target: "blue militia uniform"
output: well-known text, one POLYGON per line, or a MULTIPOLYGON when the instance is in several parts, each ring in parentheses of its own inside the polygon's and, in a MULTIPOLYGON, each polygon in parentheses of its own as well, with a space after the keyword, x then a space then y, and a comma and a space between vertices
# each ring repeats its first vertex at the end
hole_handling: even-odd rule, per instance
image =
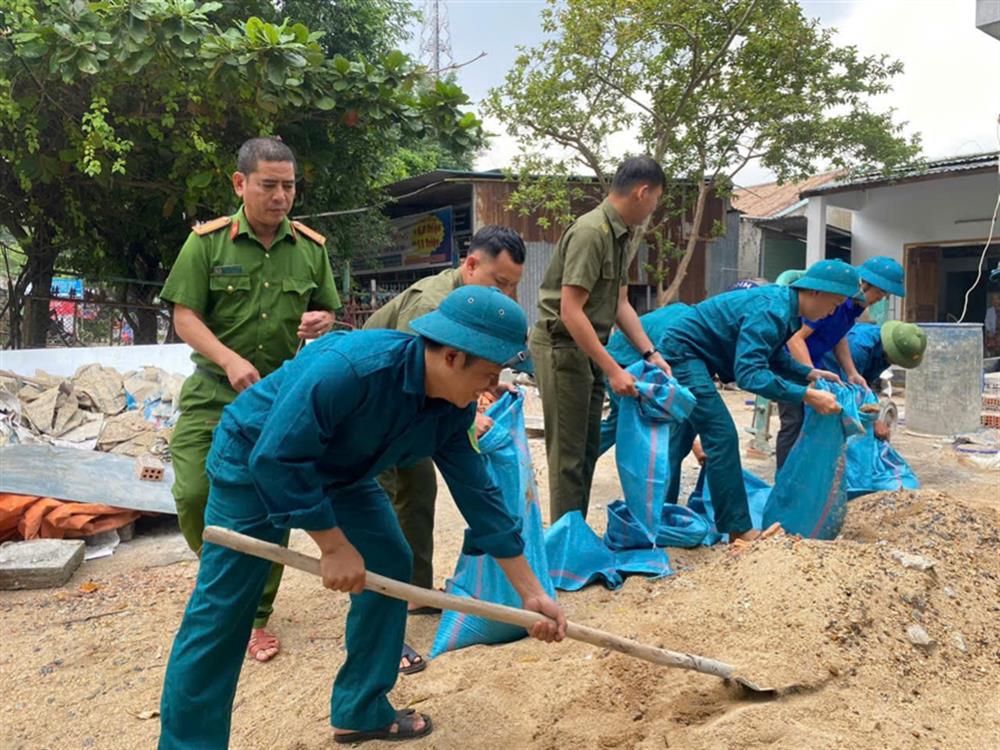
MULTIPOLYGON (((891 363, 885 354, 881 338, 881 327, 875 324, 862 322, 855 325, 846 335, 852 358, 856 368, 872 390, 877 390, 881 373, 890 367, 891 363)), ((824 368, 845 376, 832 353, 828 353, 823 362, 824 368)))
POLYGON ((701 302, 671 323, 661 341, 661 353, 670 365, 677 380, 693 392, 698 401, 688 421, 672 431, 670 450, 671 480, 667 502, 678 502, 681 461, 690 451, 695 436, 699 435, 707 455, 706 472, 720 533, 739 534, 752 528, 739 453, 739 440, 735 425, 713 382, 713 374, 725 382, 736 382, 739 387, 769 399, 801 403, 806 393, 805 381, 810 369, 793 360, 783 346, 800 325, 798 293, 794 288, 769 285, 753 289, 727 292, 701 302))
MULTIPOLYGON (((222 414, 206 465, 211 485, 205 524, 222 526, 276 544, 289 529, 322 530, 339 527, 362 556, 368 570, 405 582, 411 580, 412 556, 387 497, 374 478, 385 469, 433 456, 469 526, 463 551, 505 558, 523 554, 520 520, 512 518, 468 435, 476 407, 463 409, 425 395, 424 346, 421 338, 393 331, 366 331, 324 336, 272 374, 244 392, 222 414)), ((162 692, 160 749, 228 747, 232 704, 254 615, 271 563, 212 544, 204 545, 197 582, 173 646, 162 692)), ((396 681, 406 619, 406 603, 367 591, 352 597, 346 625, 346 659, 337 676, 331 699, 331 724, 343 728, 371 731, 391 724, 397 718, 386 696, 396 681)))
MULTIPOLYGON (((805 341, 811 361, 818 368, 825 359, 836 360, 832 353, 837 344, 852 328, 857 320, 865 311, 865 306, 852 299, 847 299, 837 307, 831 315, 817 321, 802 319, 802 324, 813 331, 805 341)), ((801 402, 778 402, 780 425, 779 432, 776 438, 776 460, 777 468, 781 469, 801 431, 805 414, 801 402)), ((832 370, 839 371, 839 363, 832 370)))

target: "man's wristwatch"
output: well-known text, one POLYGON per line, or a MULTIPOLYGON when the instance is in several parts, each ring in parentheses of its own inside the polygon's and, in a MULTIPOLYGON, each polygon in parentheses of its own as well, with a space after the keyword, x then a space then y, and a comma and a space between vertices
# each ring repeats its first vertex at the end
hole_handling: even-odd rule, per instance
POLYGON ((655 348, 651 348, 645 352, 641 354, 642 359, 648 362, 652 357, 658 353, 655 348))

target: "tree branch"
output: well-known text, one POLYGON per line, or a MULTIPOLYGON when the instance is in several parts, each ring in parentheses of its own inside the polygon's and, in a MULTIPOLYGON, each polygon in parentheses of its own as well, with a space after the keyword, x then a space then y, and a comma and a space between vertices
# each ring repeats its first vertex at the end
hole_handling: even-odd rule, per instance
POLYGON ((650 107, 640 101, 632 95, 625 91, 622 87, 608 79, 596 71, 592 74, 609 87, 616 91, 637 106, 649 114, 660 127, 666 130, 666 124, 662 122, 658 114, 650 107))
MULTIPOLYGON (((757 4, 757 0, 750 0, 740 20, 731 30, 723 45, 717 50, 703 70, 694 74, 682 94, 680 100, 671 115, 666 121, 670 122, 677 118, 696 88, 711 74, 722 57, 728 50, 738 33, 743 27, 757 4)), ((692 70, 696 70, 698 63, 699 50, 697 46, 693 49, 692 70)))
POLYGON ((443 73, 454 71, 468 66, 487 56, 487 51, 482 51, 476 56, 462 63, 457 63, 437 69, 427 71, 427 75, 437 76, 443 73))

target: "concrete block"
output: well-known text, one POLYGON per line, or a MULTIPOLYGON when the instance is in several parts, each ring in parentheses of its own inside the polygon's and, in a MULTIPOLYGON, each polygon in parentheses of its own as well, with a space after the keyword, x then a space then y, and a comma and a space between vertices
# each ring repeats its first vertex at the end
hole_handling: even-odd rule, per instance
POLYGON ((129 542, 134 538, 135 528, 135 522, 131 522, 125 526, 120 527, 116 530, 121 542, 129 542))
POLYGON ((81 540, 39 539, 35 540, 7 543, 0 547, 0 589, 26 589, 59 587, 66 583, 83 561, 85 543, 81 540))

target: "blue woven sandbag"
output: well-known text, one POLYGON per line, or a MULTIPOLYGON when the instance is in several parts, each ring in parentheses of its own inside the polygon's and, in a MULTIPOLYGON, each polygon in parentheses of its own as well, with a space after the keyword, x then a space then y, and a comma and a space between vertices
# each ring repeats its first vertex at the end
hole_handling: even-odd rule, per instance
POLYGON ((671 425, 687 419, 696 404, 692 393, 657 367, 640 360, 626 370, 635 376, 639 398, 624 398, 620 399, 616 437, 616 462, 626 504, 632 515, 646 531, 646 548, 654 547, 664 499, 670 479, 669 452, 671 425))
POLYGON ((778 473, 764 512, 764 527, 776 522, 787 532, 809 538, 829 540, 835 538, 842 526, 847 507, 847 498, 844 477, 846 440, 852 435, 862 434, 865 429, 860 416, 859 408, 867 390, 859 386, 843 386, 821 380, 816 386, 834 393, 841 408, 840 414, 820 415, 807 405, 802 430, 785 463, 778 473))
MULTIPOLYGON (((522 534, 525 544, 524 556, 548 594, 555 597, 555 590, 549 578, 541 511, 524 425, 522 393, 506 393, 490 407, 486 414, 494 420, 493 426, 479 441, 479 447, 493 480, 501 490, 506 507, 511 514, 522 519, 522 534)), ((446 588, 450 593, 517 607, 521 607, 521 599, 495 560, 487 555, 463 555, 459 558, 453 578, 448 581, 446 588)), ((430 655, 434 657, 445 651, 476 644, 508 642, 526 636, 526 631, 522 628, 452 611, 444 611, 430 655)))
MULTIPOLYGON (((721 542, 728 542, 728 534, 718 533, 709 487, 706 478, 706 470, 702 468, 695 486, 685 507, 705 519, 708 529, 702 542, 706 547, 721 542)), ((744 485, 747 495, 752 527, 759 530, 763 528, 763 514, 772 488, 766 482, 750 472, 744 469, 742 473, 744 485)))
POLYGON ((660 524, 657 531, 656 542, 657 547, 671 547, 692 548, 701 545, 711 530, 708 520, 701 514, 686 506, 670 503, 665 503, 662 510, 660 524))
MULTIPOLYGON (((874 437, 874 424, 878 414, 861 412, 860 416, 865 427, 865 433, 850 437, 847 441, 846 451, 845 484, 848 500, 877 491, 896 491, 902 489, 919 489, 920 482, 907 462, 888 442, 874 437)), ((864 398, 862 405, 879 403, 877 397, 869 391, 864 398)))
POLYGON ((549 578, 557 589, 572 591, 578 590, 591 583, 600 582, 612 590, 622 587, 623 579, 618 573, 614 554, 586 523, 580 511, 573 511, 563 515, 545 533, 546 556, 549 564, 549 578))
POLYGON ((657 548, 643 549, 619 550, 614 553, 616 571, 623 578, 634 574, 652 578, 658 578, 675 574, 669 563, 669 558, 664 550, 657 548))
POLYGON ((621 499, 607 505, 607 525, 603 540, 609 550, 613 551, 636 549, 649 549, 655 546, 649 539, 645 527, 635 519, 627 505, 621 499))
POLYGON ((622 500, 611 503, 607 508, 607 526, 603 541, 613 555, 615 569, 623 578, 630 574, 639 574, 655 578, 673 574, 667 554, 662 550, 649 543, 646 530, 632 515, 627 505, 622 500))

